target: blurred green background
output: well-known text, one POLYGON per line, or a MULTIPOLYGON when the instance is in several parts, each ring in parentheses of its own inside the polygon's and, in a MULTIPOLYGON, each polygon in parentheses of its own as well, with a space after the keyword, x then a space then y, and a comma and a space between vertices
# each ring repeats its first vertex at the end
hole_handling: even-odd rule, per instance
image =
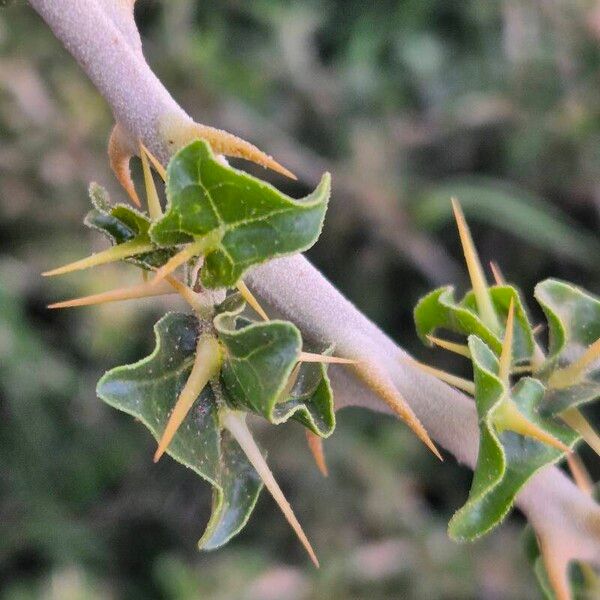
MULTIPOLYGON (((357 410, 340 413, 337 433, 325 445, 331 476, 323 480, 312 463, 299 425, 257 429, 274 470, 317 549, 323 567, 315 572, 272 500, 264 493, 248 528, 222 551, 198 554, 195 546, 208 516, 210 487, 169 459, 152 465, 153 441, 143 427, 95 399, 95 381, 109 367, 144 356, 153 345, 151 324, 176 301, 154 300, 56 312, 45 309, 49 302, 127 284, 137 271, 122 265, 46 281, 39 272, 102 248, 103 241, 80 225, 88 206, 86 186, 95 179, 123 198, 107 166, 106 142, 112 122, 109 110, 83 74, 25 2, 16 0, 0 7, 0 600, 112 598, 187 600, 199 598, 274 600, 414 598, 419 599, 533 599, 538 593, 521 547, 522 519, 516 512, 502 528, 475 545, 456 546, 446 537, 446 521, 467 496, 471 474, 449 460, 441 464, 397 421, 357 410)), ((492 260, 529 295, 537 281, 552 274, 600 292, 600 3, 590 0, 409 0, 368 3, 357 0, 253 1, 139 0, 136 11, 148 60, 177 99, 199 121, 225 128, 254 142, 300 176, 297 184, 242 164, 295 196, 307 192, 326 168, 333 173, 334 192, 324 233, 309 257, 370 317, 417 356, 464 374, 465 365, 418 346, 411 315, 416 300, 431 287, 455 281, 463 290, 466 280, 448 202, 453 194, 461 200, 484 260, 492 260)), ((600 471, 583 453, 597 480, 600 471)))

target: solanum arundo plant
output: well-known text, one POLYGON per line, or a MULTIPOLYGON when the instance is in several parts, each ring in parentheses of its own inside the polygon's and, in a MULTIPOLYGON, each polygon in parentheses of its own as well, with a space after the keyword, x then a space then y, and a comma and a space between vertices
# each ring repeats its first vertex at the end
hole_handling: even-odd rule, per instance
POLYGON ((137 208, 111 202, 99 185, 90 187, 93 207, 84 222, 108 237, 111 248, 46 274, 56 275, 119 261, 134 263, 146 274, 142 284, 54 304, 54 309, 176 293, 188 306, 187 312, 168 313, 155 326, 156 349, 140 362, 111 369, 98 383, 98 395, 109 404, 132 415, 147 426, 157 440, 156 461, 166 452, 214 486, 212 514, 199 545, 207 549, 222 546, 245 526, 264 484, 273 496, 315 563, 315 554, 245 422, 250 413, 274 426, 291 419, 302 425, 320 470, 326 471, 321 441, 335 431, 335 408, 352 405, 389 412, 403 419, 430 450, 440 456, 432 438, 476 471, 467 503, 452 518, 448 532, 456 540, 474 540, 495 528, 516 502, 528 519, 535 535, 529 535, 529 556, 544 590, 559 600, 567 600, 584 588, 591 598, 598 590, 597 577, 589 563, 600 566, 600 511, 590 483, 573 450, 582 438, 598 451, 598 437, 584 417, 582 407, 600 396, 600 300, 570 283, 550 280, 539 283, 534 294, 546 317, 549 342, 545 348, 517 287, 505 283, 497 268, 495 285, 489 287, 458 203, 454 208, 473 288, 458 302, 451 287, 435 290, 420 301, 414 313, 419 336, 424 340, 469 359, 474 377, 470 381, 416 362, 350 303, 300 253, 314 244, 319 236, 331 190, 328 176, 303 200, 293 200, 267 183, 227 166, 224 156, 242 157, 291 177, 291 172, 252 144, 224 131, 196 122, 180 107, 146 63, 133 14, 134 0, 28 0, 82 67, 112 109, 116 121, 109 142, 109 164, 137 208), (144 212, 128 168, 133 155, 142 160, 147 207, 144 212), (165 181, 165 203, 153 182, 150 164, 165 181), (576 484, 552 465, 567 459, 576 484), (569 567, 577 560, 576 581, 569 581, 569 567), (436 378, 474 397, 473 402, 436 378), (271 310, 286 319, 269 320, 271 310))

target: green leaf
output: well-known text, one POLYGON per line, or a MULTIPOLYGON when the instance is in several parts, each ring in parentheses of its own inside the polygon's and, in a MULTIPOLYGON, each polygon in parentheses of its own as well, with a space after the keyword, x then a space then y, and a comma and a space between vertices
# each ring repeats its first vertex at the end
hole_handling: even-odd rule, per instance
POLYGON ((249 410, 264 417, 274 424, 280 424, 292 417, 320 436, 327 437, 334 431, 335 423, 332 392, 325 365, 314 363, 301 364, 296 382, 288 393, 289 379, 299 359, 302 348, 302 339, 299 331, 292 323, 281 321, 250 323, 235 313, 222 313, 215 318, 214 323, 220 340, 225 348, 226 354, 221 374, 228 402, 235 408, 249 410))
MULTIPOLYGON (((212 516, 199 543, 200 548, 211 549, 223 545, 243 528, 253 509, 262 486, 260 479, 237 444, 227 431, 221 431, 216 402, 210 386, 206 386, 195 404, 176 434, 167 451, 175 460, 190 468, 213 486, 212 516)), ((137 363, 112 369, 101 378, 97 387, 97 395, 110 405, 139 419, 158 441, 163 431, 170 413, 190 373, 194 359, 198 333, 198 320, 190 315, 171 313, 163 317, 155 326, 156 345, 152 354, 137 363)))
MULTIPOLYGON (((600 338, 600 299, 585 291, 569 283, 553 279, 548 279, 538 284, 535 289, 535 296, 546 316, 549 327, 549 354, 541 370, 542 374, 548 379, 557 369, 565 368, 582 355, 589 346, 600 338)), ((592 401, 600 397, 600 361, 594 360, 581 379, 566 387, 547 390, 544 407, 550 414, 556 414, 568 408, 592 401)))
MULTIPOLYGON (((84 220, 85 225, 100 232, 108 238, 114 246, 134 240, 144 245, 151 243, 149 232, 151 221, 146 215, 124 204, 111 205, 107 191, 101 186, 93 182, 89 188, 89 194, 94 208, 88 212, 84 220)), ((174 253, 172 249, 158 248, 153 251, 137 255, 125 260, 148 270, 152 270, 165 264, 174 253)))
MULTIPOLYGON (((503 332, 495 332, 485 325, 478 315, 474 294, 470 290, 458 304, 454 298, 454 289, 451 285, 433 290, 420 300, 414 310, 414 318, 418 335, 425 344, 431 345, 427 337, 442 329, 468 336, 472 334, 480 338, 499 356, 501 350, 503 332)), ((529 320, 518 291, 513 286, 491 286, 489 290, 493 306, 501 321, 505 323, 511 299, 514 303, 515 317, 513 355, 515 363, 531 359, 534 349, 534 338, 529 320)))
POLYGON ((511 389, 507 389, 498 376, 499 365, 498 360, 490 348, 473 334, 468 341, 472 357, 476 390, 475 398, 481 431, 478 459, 467 503, 455 513, 449 524, 449 533, 452 538, 463 541, 476 539, 492 529, 502 521, 512 506, 517 493, 533 474, 543 466, 556 461, 563 456, 562 452, 548 445, 510 431, 497 432, 494 423, 494 417, 505 398, 510 397, 523 416, 567 445, 572 444, 577 438, 570 430, 553 419, 540 417, 538 410, 544 394, 544 386, 536 379, 524 377, 511 389))
POLYGON ((233 287, 248 268, 274 258, 306 250, 314 244, 320 234, 330 193, 330 176, 326 173, 314 192, 302 200, 296 200, 282 193, 267 183, 219 162, 206 142, 198 139, 175 154, 168 165, 166 186, 167 208, 164 216, 151 227, 150 234, 153 241, 162 247, 195 241, 206 243, 201 279, 205 287, 233 287))

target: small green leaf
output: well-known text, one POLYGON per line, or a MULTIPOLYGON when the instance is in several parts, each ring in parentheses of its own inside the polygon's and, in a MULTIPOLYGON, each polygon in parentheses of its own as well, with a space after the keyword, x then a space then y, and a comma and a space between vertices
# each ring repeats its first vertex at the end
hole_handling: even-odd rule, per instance
POLYGON ((150 227, 152 241, 163 247, 206 239, 211 236, 213 240, 204 252, 205 258, 200 279, 205 287, 233 287, 248 268, 274 258, 306 250, 315 243, 320 233, 330 193, 330 176, 326 173, 314 192, 302 200, 296 200, 280 192, 269 184, 217 161, 208 144, 198 139, 175 154, 168 165, 166 186, 167 208, 164 216, 150 227))
MULTIPOLYGON (((94 208, 88 212, 84 220, 85 225, 102 233, 115 245, 121 244, 135 240, 141 244, 147 244, 151 243, 149 232, 151 221, 146 215, 124 204, 111 205, 107 190, 95 183, 91 183, 89 193, 94 208)), ((174 253, 172 249, 158 248, 154 251, 140 254, 125 260, 148 270, 152 270, 165 264, 174 253)))
POLYGON ((280 424, 292 417, 320 436, 327 437, 333 432, 335 421, 332 392, 324 364, 301 364, 296 382, 286 394, 293 370, 299 359, 302 348, 302 339, 299 331, 292 323, 281 321, 250 323, 235 313, 222 313, 215 318, 214 323, 220 340, 224 345, 226 353, 221 374, 228 400, 234 408, 249 410, 264 417, 274 424, 280 424))
MULTIPOLYGON (((413 312, 418 335, 425 344, 431 345, 426 337, 442 329, 468 336, 472 334, 480 338, 499 356, 502 345, 502 332, 494 332, 485 325, 477 313, 475 298, 472 292, 468 292, 458 304, 454 298, 454 287, 448 286, 434 290, 420 300, 413 312)), ((514 302, 515 320, 513 355, 515 363, 531 359, 534 349, 534 340, 531 326, 517 290, 511 286, 493 286, 489 288, 491 299, 497 314, 502 322, 506 322, 507 313, 512 298, 514 302)))
MULTIPOLYGON (((221 431, 215 399, 210 386, 206 386, 174 437, 167 451, 175 460, 190 468, 213 486, 213 502, 211 518, 199 543, 200 548, 211 549, 223 545, 243 528, 253 509, 262 486, 260 479, 238 445, 227 431, 221 431)), ((118 367, 106 373, 100 380, 97 387, 97 395, 110 405, 139 419, 158 441, 163 431, 170 413, 190 373, 194 359, 198 333, 198 320, 190 315, 171 313, 163 317, 155 326, 156 346, 151 355, 132 365, 118 367)))
POLYGON ((533 423, 567 445, 572 444, 577 438, 569 429, 554 420, 540 417, 538 410, 544 394, 544 386, 536 379, 524 377, 510 390, 506 388, 498 376, 499 364, 494 352, 482 341, 472 334, 468 341, 473 363, 476 390, 475 399, 479 418, 481 435, 477 465, 467 503, 455 513, 449 524, 449 533, 452 538, 463 541, 476 539, 500 523, 513 505, 516 494, 534 473, 545 465, 554 462, 563 456, 562 452, 553 447, 510 431, 498 432, 494 425, 494 415, 507 396, 515 403, 520 413, 533 423))
MULTIPOLYGON (((553 279, 548 279, 538 284, 535 289, 535 296, 546 316, 549 327, 549 356, 540 371, 547 380, 558 370, 567 367, 584 354, 588 347, 600 338, 600 299, 585 291, 569 283, 553 279)), ((596 358, 584 372, 581 378, 568 385, 555 388, 551 386, 547 391, 544 403, 544 410, 551 414, 557 414, 568 408, 590 402, 600 397, 600 362, 596 358)))

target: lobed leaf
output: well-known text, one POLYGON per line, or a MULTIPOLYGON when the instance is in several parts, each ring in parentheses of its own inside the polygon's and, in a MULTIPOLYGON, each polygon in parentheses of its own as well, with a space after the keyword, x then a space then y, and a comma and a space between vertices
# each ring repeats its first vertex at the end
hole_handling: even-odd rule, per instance
MULTIPOLYGON (((175 460, 190 468, 213 486, 212 514, 199 544, 200 548, 210 549, 222 546, 242 529, 250 516, 262 487, 260 479, 237 443, 227 431, 221 430, 215 398, 210 386, 206 386, 174 437, 167 451, 175 460)), ((172 409, 191 371, 199 330, 197 319, 190 315, 168 313, 155 326, 156 346, 151 355, 132 365, 121 366, 107 372, 100 380, 97 387, 97 395, 110 405, 139 419, 151 432, 156 439, 160 438, 172 409)))
MULTIPOLYGON (((84 220, 85 225, 100 232, 108 238, 114 246, 135 240, 141 245, 151 243, 149 232, 151 221, 146 215, 131 207, 123 204, 111 204, 107 191, 100 185, 92 183, 89 188, 89 194, 94 208, 89 211, 84 220)), ((152 270, 165 264, 174 253, 173 249, 158 248, 154 251, 144 253, 125 259, 126 260, 148 270, 152 270)))
POLYGON ((282 193, 267 183, 219 162, 206 142, 198 139, 175 154, 168 165, 166 186, 167 208, 162 218, 152 225, 149 235, 157 245, 168 246, 193 242, 204 242, 208 245, 203 251, 205 258, 200 280, 206 288, 233 287, 248 268, 274 258, 306 250, 316 242, 321 230, 330 193, 330 175, 325 174, 315 191, 302 200, 296 200, 282 193))
MULTIPOLYGON (((432 291, 420 300, 414 310, 414 318, 418 335, 424 344, 431 345, 427 337, 442 329, 468 336, 473 334, 482 340, 499 356, 502 346, 502 332, 492 330, 484 324, 478 314, 474 295, 472 291, 468 292, 460 302, 455 302, 453 286, 446 286, 432 291)), ((505 323, 511 299, 514 303, 515 326, 514 331, 513 354, 515 363, 531 359, 534 349, 534 339, 532 329, 525 309, 516 288, 507 285, 489 287, 492 303, 501 321, 505 323)))
POLYGON ((545 465, 556 461, 565 454, 558 449, 508 430, 499 433, 494 426, 494 415, 507 395, 514 401, 520 413, 533 423, 567 445, 573 444, 577 436, 567 427, 562 425, 553 419, 540 416, 538 411, 544 395, 544 387, 538 380, 528 377, 522 377, 512 389, 508 389, 498 376, 499 364, 497 357, 487 345, 475 335, 470 335, 468 342, 472 357, 476 390, 475 398, 480 424, 480 442, 478 458, 472 485, 467 503, 455 513, 449 524, 449 535, 456 540, 473 540, 483 535, 501 522, 512 506, 517 493, 535 472, 545 465))
POLYGON ((302 348, 302 339, 299 331, 292 323, 280 321, 252 323, 240 317, 239 312, 220 313, 213 321, 220 340, 226 350, 221 375, 227 398, 234 408, 249 410, 264 417, 272 423, 279 424, 293 418, 320 436, 327 437, 333 432, 335 425, 332 391, 324 364, 314 363, 301 364, 294 385, 290 386, 290 378, 299 359, 302 348))
MULTIPOLYGON (((549 328, 549 354, 541 370, 544 377, 549 379, 556 370, 566 368, 583 355, 590 345, 600 339, 600 299, 572 284, 554 279, 547 279, 536 286, 534 295, 545 313, 549 328)), ((596 359, 589 366, 578 380, 573 380, 572 385, 556 388, 549 387, 546 394, 544 408, 549 414, 557 414, 568 408, 590 402, 600 397, 600 360, 596 359)))

